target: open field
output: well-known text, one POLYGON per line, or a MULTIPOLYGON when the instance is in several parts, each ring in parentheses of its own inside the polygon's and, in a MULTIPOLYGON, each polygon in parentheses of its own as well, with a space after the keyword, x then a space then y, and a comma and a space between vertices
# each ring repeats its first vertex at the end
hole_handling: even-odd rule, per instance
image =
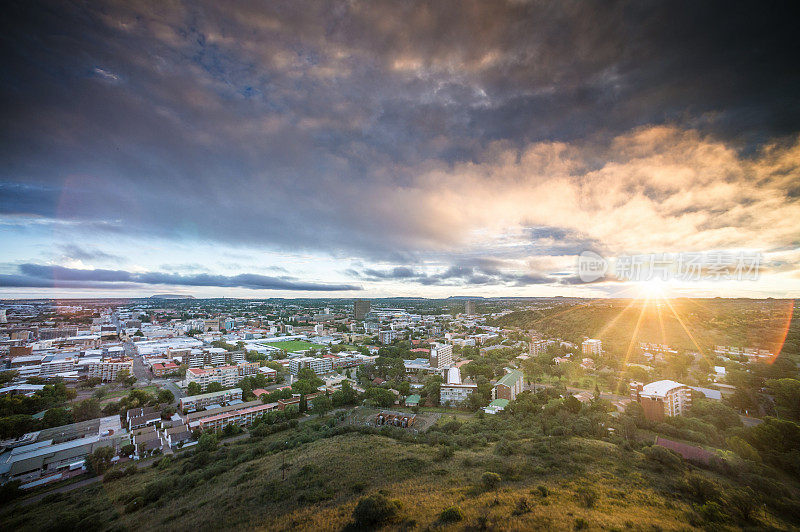
POLYGON ((319 349, 327 346, 323 345, 301 340, 291 340, 293 341, 277 342, 273 342, 265 343, 265 345, 285 350, 289 352, 311 349, 319 349))

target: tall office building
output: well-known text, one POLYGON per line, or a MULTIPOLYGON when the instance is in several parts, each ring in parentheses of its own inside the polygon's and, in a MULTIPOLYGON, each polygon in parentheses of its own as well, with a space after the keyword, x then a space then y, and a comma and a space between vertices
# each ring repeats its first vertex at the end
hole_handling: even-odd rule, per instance
POLYGON ((475 301, 471 300, 467 300, 465 303, 465 314, 468 315, 474 315, 476 314, 475 309, 475 301))
POLYGON ((370 311, 371 307, 369 300, 361 299, 356 299, 354 302, 354 314, 355 320, 360 321, 364 320, 366 314, 370 311))

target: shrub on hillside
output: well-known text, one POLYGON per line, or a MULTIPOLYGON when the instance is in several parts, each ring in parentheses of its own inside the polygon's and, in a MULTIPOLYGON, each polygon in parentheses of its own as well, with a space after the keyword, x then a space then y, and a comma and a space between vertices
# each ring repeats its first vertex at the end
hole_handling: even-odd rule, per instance
POLYGON ((450 523, 457 522, 462 520, 464 516, 462 511, 459 507, 455 506, 451 506, 442 511, 439 517, 439 521, 443 523, 450 523))
POLYGON ((737 436, 732 436, 727 441, 728 447, 741 458, 759 463, 762 461, 761 457, 756 449, 749 443, 742 438, 737 436))
POLYGON ((682 458, 676 453, 664 447, 658 445, 654 445, 645 449, 644 454, 647 460, 673 470, 681 469, 683 466, 682 458))
POLYGON ((437 451, 435 459, 439 461, 445 460, 451 458, 454 454, 454 448, 448 445, 444 445, 439 447, 438 451, 437 451))
POLYGON ((400 506, 397 501, 391 500, 381 493, 376 493, 360 499, 352 514, 354 525, 360 528, 375 528, 396 521, 399 515, 400 506))
POLYGON ((698 502, 702 504, 719 499, 720 491, 717 484, 698 473, 692 473, 686 477, 685 491, 694 499, 698 502))
POLYGON ((578 500, 583 507, 588 508, 592 508, 596 505, 597 496, 596 492, 590 487, 582 486, 577 489, 576 493, 578 500))
POLYGON ((525 514, 530 512, 532 509, 531 505, 525 497, 521 497, 517 502, 513 511, 512 514, 516 516, 525 514))
POLYGON ((484 472, 481 477, 481 484, 485 490, 491 490, 496 488, 499 484, 501 480, 500 475, 494 472, 484 472))
POLYGON ((737 517, 741 521, 750 521, 757 509, 759 498, 752 489, 746 487, 735 489, 726 494, 727 504, 731 513, 737 517))

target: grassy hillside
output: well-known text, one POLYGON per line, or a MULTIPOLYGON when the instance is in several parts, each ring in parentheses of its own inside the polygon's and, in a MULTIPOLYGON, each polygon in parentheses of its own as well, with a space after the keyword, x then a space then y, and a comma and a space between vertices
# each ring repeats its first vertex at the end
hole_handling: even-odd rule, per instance
MULTIPOLYGON (((734 516, 738 498, 745 494, 728 476, 692 467, 672 455, 654 457, 649 447, 590 437, 566 436, 563 430, 543 432, 537 423, 514 430, 508 419, 490 418, 459 422, 444 418, 420 443, 401 429, 383 429, 383 434, 334 426, 334 420, 308 422, 295 429, 262 439, 249 439, 227 444, 214 451, 189 452, 132 475, 61 495, 51 495, 36 505, 5 508, 0 514, 0 523, 5 530, 156 530, 264 529, 269 530, 342 530, 352 523, 353 510, 363 497, 380 492, 400 504, 396 518, 387 524, 389 529, 422 530, 432 527, 447 529, 600 529, 675 530, 707 525, 721 530, 737 526, 787 528, 797 505, 784 502, 783 513, 757 511, 746 518, 734 516), (442 519, 443 510, 456 506, 462 519, 451 522, 442 519), (488 471, 499 475, 499 484, 492 486, 483 478, 488 471), (286 481, 280 480, 284 459, 289 466, 286 481)), ((788 490, 768 483, 764 489, 787 491, 780 497, 792 497, 788 490)))

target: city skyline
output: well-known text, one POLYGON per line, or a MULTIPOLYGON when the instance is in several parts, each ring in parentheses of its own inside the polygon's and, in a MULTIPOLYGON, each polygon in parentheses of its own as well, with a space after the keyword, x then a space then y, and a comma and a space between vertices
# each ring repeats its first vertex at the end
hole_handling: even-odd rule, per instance
POLYGON ((638 297, 656 290, 663 295, 709 297, 800 297, 800 74, 795 67, 792 19, 781 5, 769 10, 711 2, 706 5, 502 2, 392 4, 379 2, 235 4, 224 9, 212 3, 155 5, 99 2, 85 5, 31 2, 11 6, 2 24, 2 173, 0 179, 0 298, 134 297, 173 292, 201 297, 267 297, 515 296, 638 297), (580 254, 587 250, 615 262, 624 256, 699 253, 760 254, 758 280, 669 280, 658 283, 603 278, 584 283, 576 272, 580 254))

